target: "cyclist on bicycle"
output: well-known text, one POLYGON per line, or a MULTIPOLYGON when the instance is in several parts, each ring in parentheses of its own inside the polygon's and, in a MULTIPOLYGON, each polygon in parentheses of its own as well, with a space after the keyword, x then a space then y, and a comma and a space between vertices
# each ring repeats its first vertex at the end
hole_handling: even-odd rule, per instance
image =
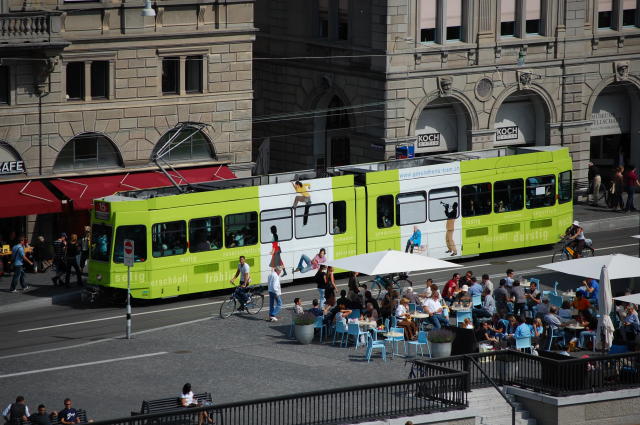
POLYGON ((563 237, 567 239, 566 245, 574 250, 576 259, 582 257, 582 252, 585 247, 586 243, 586 239, 583 228, 580 225, 579 221, 576 220, 566 231, 563 237))
POLYGON ((233 285, 236 278, 240 277, 238 286, 234 292, 235 296, 240 303, 239 311, 245 309, 245 303, 249 300, 248 287, 251 281, 250 274, 250 266, 247 264, 244 256, 239 256, 239 262, 236 273, 230 281, 233 285))

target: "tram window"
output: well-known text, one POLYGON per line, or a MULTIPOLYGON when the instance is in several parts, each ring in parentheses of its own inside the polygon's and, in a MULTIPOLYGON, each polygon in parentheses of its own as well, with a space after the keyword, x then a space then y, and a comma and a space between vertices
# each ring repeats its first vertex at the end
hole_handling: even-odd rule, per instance
POLYGON ((567 171, 559 174, 558 195, 558 201, 560 204, 568 202, 572 199, 572 171, 567 171))
POLYGON ((406 225, 424 223, 427 217, 426 194, 423 190, 422 192, 417 192, 398 194, 396 198, 396 225, 406 225))
POLYGON ((522 179, 515 179, 513 180, 497 181, 494 185, 494 212, 499 213, 522 210, 523 206, 523 194, 524 184, 522 179))
POLYGON ((222 220, 220 216, 213 217, 193 219, 189 221, 189 248, 190 252, 198 252, 216 250, 222 248, 222 220))
POLYGON ((555 205, 555 175, 549 175, 545 176, 527 177, 526 186, 526 205, 528 209, 547 207, 555 205))
POLYGON ((123 263, 124 259, 124 239, 130 239, 134 241, 134 262, 145 262, 147 257, 146 234, 146 227, 143 225, 128 225, 126 226, 121 226, 117 227, 114 248, 114 257, 113 261, 116 263, 123 263))
POLYGON ((472 217, 490 214, 491 210, 491 183, 480 183, 478 184, 474 184, 462 186, 462 206, 461 211, 463 217, 472 217))
POLYGON ((429 191, 429 217, 430 221, 438 221, 457 218, 459 215, 459 189, 456 187, 450 187, 448 188, 436 189, 429 191))
POLYGON ((291 240, 293 238, 292 221, 292 208, 282 208, 284 209, 264 210, 260 214, 261 243, 270 243, 274 241, 272 229, 277 232, 279 242, 291 240), (275 226, 275 229, 271 228, 275 226))
POLYGON ((232 214, 225 216, 225 247, 230 248, 255 245, 258 240, 258 229, 257 225, 258 217, 256 212, 245 212, 247 213, 232 214))
POLYGON ((162 257, 185 254, 186 250, 187 241, 186 232, 186 221, 172 221, 174 222, 157 223, 152 226, 152 253, 153 257, 162 257))
POLYGON ((101 224, 94 224, 92 227, 91 256, 91 260, 104 261, 108 262, 110 259, 110 250, 112 234, 112 228, 113 227, 101 224))
POLYGON ((299 206, 295 208, 295 226, 296 238, 299 239, 322 236, 326 235, 327 231, 327 221, 326 204, 309 204, 304 206, 299 206))
POLYGON ((377 222, 378 228, 387 228, 393 226, 394 218, 394 200, 392 195, 385 195, 377 197, 377 222))
POLYGON ((329 215, 330 225, 330 234, 342 234, 346 232, 346 201, 338 201, 330 203, 329 215))

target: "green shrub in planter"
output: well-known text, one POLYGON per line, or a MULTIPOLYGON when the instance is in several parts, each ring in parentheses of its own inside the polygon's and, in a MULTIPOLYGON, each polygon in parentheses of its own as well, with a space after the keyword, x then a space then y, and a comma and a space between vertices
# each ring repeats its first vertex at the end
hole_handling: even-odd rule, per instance
POLYGON ((305 313, 297 315, 294 320, 294 324, 300 326, 311 325, 315 324, 316 320, 316 316, 313 313, 309 312, 305 312, 305 313))
POLYGON ((436 329, 428 333, 427 338, 429 342, 434 343, 451 343, 455 339, 455 335, 453 332, 446 329, 436 329))

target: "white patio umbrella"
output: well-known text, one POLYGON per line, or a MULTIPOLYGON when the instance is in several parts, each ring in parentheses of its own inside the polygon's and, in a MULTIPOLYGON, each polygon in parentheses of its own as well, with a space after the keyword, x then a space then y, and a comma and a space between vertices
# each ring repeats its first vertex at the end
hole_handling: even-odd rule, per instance
POLYGON ((639 303, 640 305, 640 293, 635 293, 637 294, 632 294, 623 296, 615 297, 614 300, 616 300, 629 303, 638 305, 639 303))
POLYGON ((456 268, 461 267, 457 264, 416 254, 411 254, 393 250, 388 250, 352 256, 325 262, 326 265, 341 269, 358 272, 363 274, 372 275, 377 275, 447 268, 456 268))
POLYGON ((640 258, 622 254, 613 254, 611 255, 589 257, 571 260, 555 263, 544 264, 539 267, 568 274, 596 279, 600 277, 603 266, 607 266, 610 280, 635 277, 640 277, 640 258))
POLYGON ((600 289, 598 299, 598 314, 599 312, 598 325, 596 335, 596 347, 604 351, 609 350, 612 344, 613 339, 614 327, 610 315, 613 305, 610 281, 609 278, 608 268, 605 264, 601 269, 600 282, 600 289))

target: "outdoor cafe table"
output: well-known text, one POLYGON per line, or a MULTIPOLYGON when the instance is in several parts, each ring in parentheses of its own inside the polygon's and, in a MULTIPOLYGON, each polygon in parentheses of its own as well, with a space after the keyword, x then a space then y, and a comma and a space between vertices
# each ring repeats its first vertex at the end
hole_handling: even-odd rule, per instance
POLYGON ((466 306, 459 304, 455 304, 455 303, 450 306, 449 307, 450 310, 455 312, 459 311, 462 312, 467 311, 471 311, 471 306, 466 306))
POLYGON ((371 330, 376 328, 377 327, 377 323, 376 321, 364 320, 358 320, 353 323, 357 323, 363 330, 371 330))
POLYGON ((563 298, 567 298, 570 301, 576 297, 576 292, 571 290, 567 291, 565 291, 560 293, 563 298))
MULTIPOLYGON (((405 333, 401 332, 389 332, 382 334, 387 338, 396 338, 403 337, 405 333)), ((396 340, 392 340, 392 358, 395 358, 394 357, 397 352, 397 342, 396 340)))

